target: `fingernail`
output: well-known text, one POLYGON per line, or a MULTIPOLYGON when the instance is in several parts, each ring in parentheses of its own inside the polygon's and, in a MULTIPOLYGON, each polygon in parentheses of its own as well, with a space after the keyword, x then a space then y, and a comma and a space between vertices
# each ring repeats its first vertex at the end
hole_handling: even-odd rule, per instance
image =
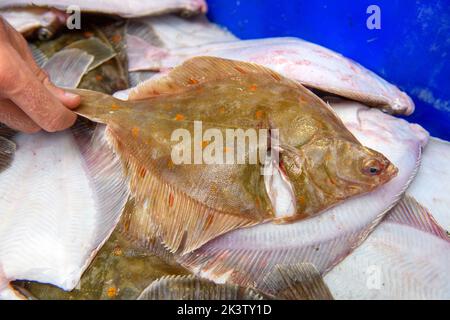
POLYGON ((67 98, 74 99, 79 97, 78 95, 70 92, 65 91, 64 94, 67 98))

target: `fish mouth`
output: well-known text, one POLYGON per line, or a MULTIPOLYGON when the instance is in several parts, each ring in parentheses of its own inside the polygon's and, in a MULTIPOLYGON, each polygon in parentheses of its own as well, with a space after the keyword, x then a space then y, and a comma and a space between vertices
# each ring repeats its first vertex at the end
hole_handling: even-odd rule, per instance
POLYGON ((389 163, 386 168, 383 175, 385 182, 387 182, 394 178, 396 176, 397 176, 399 170, 398 169, 393 163, 389 162, 389 163))

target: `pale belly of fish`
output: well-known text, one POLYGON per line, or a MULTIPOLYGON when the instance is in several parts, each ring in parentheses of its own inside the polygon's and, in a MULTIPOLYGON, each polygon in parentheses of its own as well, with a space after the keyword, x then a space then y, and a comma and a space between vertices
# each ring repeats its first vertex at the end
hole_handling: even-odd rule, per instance
MULTIPOLYGON (((141 16, 154 15, 176 12, 180 12, 187 15, 206 12, 207 8, 206 4, 204 0, 148 0, 144 1, 138 0, 130 0, 126 1, 118 0, 100 0, 96 1, 86 0, 33 0, 32 4, 36 6, 48 7, 52 7, 63 10, 75 6, 86 12, 90 12, 117 15, 128 18, 141 16)), ((26 7, 30 5, 30 1, 24 0, 3 0, 0 5, 0 8, 17 7, 26 7)))

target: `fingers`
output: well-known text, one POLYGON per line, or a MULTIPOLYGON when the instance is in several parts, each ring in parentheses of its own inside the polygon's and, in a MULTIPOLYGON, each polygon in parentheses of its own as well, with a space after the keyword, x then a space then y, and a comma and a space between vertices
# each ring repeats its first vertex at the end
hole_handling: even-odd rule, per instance
POLYGON ((43 83, 48 90, 61 102, 68 108, 73 109, 77 107, 80 104, 81 100, 80 96, 77 95, 66 91, 52 84, 50 80, 46 77, 43 82, 43 83))
POLYGON ((21 57, 28 65, 28 66, 32 71, 38 78, 57 99, 67 107, 71 109, 76 108, 79 104, 81 100, 79 96, 72 93, 66 92, 62 89, 55 86, 49 81, 47 73, 39 67, 34 59, 25 39, 13 28, 6 22, 5 25, 9 35, 10 41, 21 57))
POLYGON ((6 58, 6 61, 14 62, 18 64, 13 67, 6 65, 0 66, 0 76, 4 76, 0 84, 0 90, 3 94, 20 108, 37 124, 46 131, 53 132, 63 130, 73 125, 76 119, 76 115, 62 104, 47 88, 23 61, 15 51, 4 50, 2 58, 6 58))
POLYGON ((16 105, 9 100, 0 100, 0 122, 15 130, 27 133, 34 133, 40 131, 41 128, 16 105))

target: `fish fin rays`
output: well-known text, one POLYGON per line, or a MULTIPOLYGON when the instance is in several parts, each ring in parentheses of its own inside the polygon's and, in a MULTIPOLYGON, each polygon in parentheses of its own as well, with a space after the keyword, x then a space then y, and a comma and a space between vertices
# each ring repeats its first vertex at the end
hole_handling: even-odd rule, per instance
POLYGON ((97 38, 93 36, 92 38, 81 40, 74 42, 66 47, 66 49, 77 49, 81 50, 94 57, 94 59, 86 71, 90 71, 109 60, 116 56, 116 52, 112 48, 108 46, 97 38))
POLYGON ((211 281, 199 278, 195 276, 167 276, 154 281, 144 290, 138 298, 138 300, 262 300, 263 298, 256 290, 249 288, 243 288, 236 285, 228 284, 217 284, 211 281))
POLYGON ((163 180, 157 164, 147 165, 151 162, 143 149, 142 144, 131 137, 132 134, 115 126, 110 129, 110 137, 125 166, 135 203, 141 209, 135 211, 128 219, 127 233, 132 237, 144 243, 151 240, 155 235, 160 238, 170 252, 184 254, 192 251, 214 238, 235 229, 253 225, 259 223, 259 220, 219 210, 209 206, 191 197, 175 186, 163 180))
POLYGON ((447 233, 436 221, 430 212, 416 200, 413 197, 405 195, 401 201, 392 209, 385 219, 385 221, 407 225, 414 228, 434 235, 450 243, 450 238, 447 233))
POLYGON ((16 144, 12 141, 7 138, 0 136, 0 172, 1 172, 10 166, 14 158, 14 156, 16 149, 16 144))
POLYGON ((265 287, 277 298, 292 300, 332 300, 334 299, 330 291, 318 270, 311 263, 300 263, 298 264, 285 266, 277 265, 272 272, 267 275, 264 280, 265 287))
POLYGON ((250 63, 236 61, 213 57, 204 56, 189 59, 179 66, 173 69, 167 76, 163 76, 156 79, 151 79, 142 83, 130 92, 130 100, 137 100, 159 95, 164 94, 171 94, 184 91, 199 84, 212 81, 234 77, 240 77, 251 74, 256 75, 271 77, 275 80, 297 87, 301 87, 306 91, 310 91, 295 82, 280 75, 276 72, 262 66, 250 63))
POLYGON ((43 68, 49 75, 50 80, 55 84, 61 87, 72 88, 76 88, 94 60, 94 56, 91 55, 80 49, 73 48, 71 49, 65 49, 53 55, 43 66, 43 68), (64 69, 64 73, 60 71, 64 69))

